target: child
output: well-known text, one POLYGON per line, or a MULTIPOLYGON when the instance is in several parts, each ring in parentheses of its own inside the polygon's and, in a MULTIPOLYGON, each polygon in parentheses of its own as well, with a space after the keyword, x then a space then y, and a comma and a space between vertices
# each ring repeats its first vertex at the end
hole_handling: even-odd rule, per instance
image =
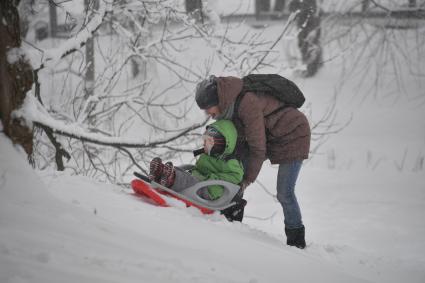
MULTIPOLYGON (((234 184, 238 184, 242 181, 244 172, 242 165, 233 155, 235 149, 237 137, 237 131, 233 123, 229 120, 218 120, 212 124, 208 125, 203 136, 204 144, 204 153, 202 153, 190 173, 176 167, 170 162, 163 164, 159 157, 154 158, 150 163, 150 169, 149 178, 161 184, 178 192, 201 181, 216 179, 226 181, 234 184)), ((221 197, 224 190, 222 186, 217 185, 213 185, 200 190, 200 196, 205 199, 210 200, 214 200, 221 197)))

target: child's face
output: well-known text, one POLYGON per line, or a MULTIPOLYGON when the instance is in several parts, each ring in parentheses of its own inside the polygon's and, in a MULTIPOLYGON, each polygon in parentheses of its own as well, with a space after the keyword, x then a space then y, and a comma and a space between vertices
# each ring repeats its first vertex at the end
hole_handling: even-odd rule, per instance
POLYGON ((209 155, 214 145, 214 138, 208 135, 203 135, 204 147, 204 152, 209 155))
POLYGON ((212 106, 212 107, 205 109, 206 114, 210 116, 211 118, 216 119, 219 114, 220 114, 220 110, 219 110, 218 106, 212 106))

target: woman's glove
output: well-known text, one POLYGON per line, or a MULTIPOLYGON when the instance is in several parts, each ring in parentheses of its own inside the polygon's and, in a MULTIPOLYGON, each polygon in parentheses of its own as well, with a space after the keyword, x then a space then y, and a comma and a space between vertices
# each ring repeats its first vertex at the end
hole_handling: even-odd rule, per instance
POLYGON ((239 184, 240 188, 236 195, 235 194, 234 200, 240 200, 238 201, 242 200, 244 192, 247 187, 248 186, 252 183, 245 180, 244 180, 240 183, 239 184))
POLYGON ((242 180, 241 184, 240 182, 240 186, 242 193, 243 193, 247 187, 252 183, 246 180, 242 180))

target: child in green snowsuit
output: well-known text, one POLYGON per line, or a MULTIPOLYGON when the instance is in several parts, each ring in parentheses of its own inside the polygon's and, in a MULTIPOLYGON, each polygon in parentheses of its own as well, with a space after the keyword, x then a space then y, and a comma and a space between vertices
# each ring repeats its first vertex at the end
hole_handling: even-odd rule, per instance
MULTIPOLYGON (((210 180, 223 180, 234 184, 238 184, 243 180, 244 171, 241 162, 234 157, 234 152, 236 145, 237 135, 237 131, 233 123, 229 120, 219 120, 207 126, 203 136, 204 144, 204 153, 202 153, 190 173, 173 166, 172 162, 163 163, 159 157, 154 158, 150 164, 150 169, 149 178, 156 181, 162 185, 170 188, 178 192, 201 181, 210 180)), ((212 185, 200 191, 201 195, 204 199, 213 200, 220 198, 224 190, 222 186, 218 185, 212 185)))

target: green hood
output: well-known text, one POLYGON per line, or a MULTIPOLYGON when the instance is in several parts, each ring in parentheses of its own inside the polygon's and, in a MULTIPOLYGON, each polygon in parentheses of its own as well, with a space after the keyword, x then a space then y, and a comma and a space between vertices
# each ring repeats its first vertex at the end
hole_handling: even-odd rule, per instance
POLYGON ((212 127, 214 128, 222 134, 225 138, 226 142, 226 146, 222 156, 226 156, 232 154, 234 151, 236 146, 237 136, 237 131, 232 121, 223 119, 215 122, 207 126, 208 127, 212 127))

